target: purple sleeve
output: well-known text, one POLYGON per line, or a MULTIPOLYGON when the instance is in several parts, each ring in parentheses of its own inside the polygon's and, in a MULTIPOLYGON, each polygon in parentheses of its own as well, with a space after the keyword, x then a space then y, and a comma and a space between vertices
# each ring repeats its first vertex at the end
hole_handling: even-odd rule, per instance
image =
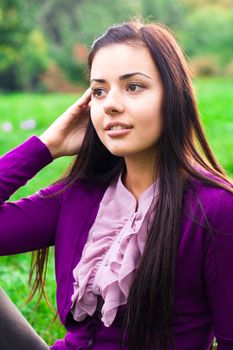
POLYGON ((205 266, 204 273, 205 277, 207 294, 212 315, 213 329, 218 345, 218 350, 228 350, 233 349, 233 194, 224 190, 218 203, 214 203, 216 210, 214 218, 210 223, 214 230, 213 232, 214 236, 213 238, 208 231, 207 236, 205 256, 205 266))
POLYGON ((51 154, 47 148, 35 135, 28 139, 28 140, 0 158, 0 255, 7 255, 39 249, 52 245, 54 241, 60 206, 60 195, 49 196, 58 189, 58 185, 51 186, 33 195, 15 202, 5 202, 18 188, 22 186, 40 170, 52 161, 51 154))

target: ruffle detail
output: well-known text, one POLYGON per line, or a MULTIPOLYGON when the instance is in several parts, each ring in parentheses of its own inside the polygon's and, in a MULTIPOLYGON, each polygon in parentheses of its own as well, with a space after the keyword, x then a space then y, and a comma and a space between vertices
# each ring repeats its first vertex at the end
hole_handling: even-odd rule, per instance
POLYGON ((136 201, 132 194, 126 189, 119 178, 118 182, 111 185, 107 190, 101 202, 100 207, 95 222, 92 227, 80 261, 73 272, 74 278, 74 293, 72 297, 72 305, 71 309, 74 319, 81 322, 87 315, 92 316, 96 311, 98 300, 98 296, 101 296, 104 302, 101 310, 102 321, 106 327, 110 326, 114 321, 119 306, 127 303, 129 292, 131 286, 142 255, 154 212, 158 191, 158 185, 153 185, 144 192, 140 198, 137 212, 135 212, 136 205, 136 201))

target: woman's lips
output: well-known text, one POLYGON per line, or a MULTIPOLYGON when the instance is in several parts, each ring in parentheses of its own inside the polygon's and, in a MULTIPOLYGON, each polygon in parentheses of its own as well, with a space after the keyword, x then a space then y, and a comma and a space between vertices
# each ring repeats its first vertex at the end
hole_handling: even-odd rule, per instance
POLYGON ((116 122, 108 123, 105 129, 107 133, 108 136, 113 137, 118 137, 123 136, 129 134, 132 128, 130 125, 120 122, 114 121, 116 122))
POLYGON ((111 130, 107 130, 107 135, 111 137, 118 137, 126 135, 130 133, 131 132, 131 128, 129 129, 119 129, 111 130))

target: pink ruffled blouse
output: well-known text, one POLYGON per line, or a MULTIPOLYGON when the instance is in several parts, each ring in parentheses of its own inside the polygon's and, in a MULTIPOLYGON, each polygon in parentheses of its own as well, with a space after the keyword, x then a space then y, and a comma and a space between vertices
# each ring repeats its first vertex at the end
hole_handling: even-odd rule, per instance
POLYGON ((141 196, 138 202, 138 206, 135 198, 123 184, 120 175, 119 179, 109 186, 102 199, 96 219, 89 233, 88 239, 83 251, 81 259, 73 272, 75 280, 71 311, 75 320, 82 321, 88 315, 92 316, 96 311, 99 295, 103 300, 103 304, 101 312, 102 317, 101 319, 105 326, 110 326, 114 320, 119 306, 127 303, 130 288, 143 251, 147 237, 148 230, 153 220, 155 204, 158 194, 158 182, 147 189, 141 196))

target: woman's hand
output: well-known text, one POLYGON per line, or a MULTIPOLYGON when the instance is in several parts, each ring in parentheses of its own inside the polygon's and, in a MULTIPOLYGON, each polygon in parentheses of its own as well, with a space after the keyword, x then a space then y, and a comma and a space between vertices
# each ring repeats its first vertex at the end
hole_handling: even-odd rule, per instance
POLYGON ((40 136, 40 140, 49 148, 51 154, 54 159, 59 157, 64 156, 74 155, 78 153, 84 137, 89 118, 89 104, 91 97, 91 92, 90 87, 83 95, 60 116, 54 121, 44 133, 40 136))

